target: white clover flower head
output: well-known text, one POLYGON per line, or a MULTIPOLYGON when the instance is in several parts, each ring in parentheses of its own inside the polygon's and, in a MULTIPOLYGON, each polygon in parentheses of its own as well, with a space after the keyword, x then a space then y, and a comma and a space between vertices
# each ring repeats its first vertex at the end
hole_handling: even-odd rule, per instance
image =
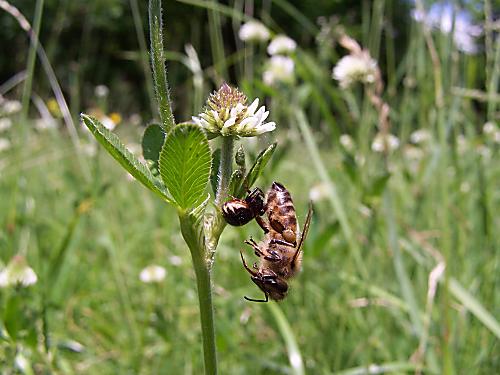
POLYGON ((431 140, 432 136, 429 130, 425 129, 418 129, 411 133, 410 138, 411 142, 415 144, 418 144, 427 142, 431 140))
POLYGON ((269 114, 264 105, 257 109, 260 99, 256 99, 248 106, 246 105, 247 97, 237 89, 230 86, 224 83, 219 90, 212 93, 207 101, 207 106, 203 112, 197 117, 192 118, 195 123, 201 127, 212 136, 228 136, 251 137, 275 130, 275 122, 264 123, 269 114))
POLYGON ((260 42, 267 41, 270 37, 270 33, 268 29, 265 25, 260 22, 255 20, 251 20, 243 24, 240 28, 238 34, 240 39, 245 42, 260 42))
POLYGON ((166 269, 160 266, 156 265, 150 265, 146 267, 145 267, 140 273, 139 277, 142 282, 147 283, 157 283, 161 282, 165 279, 166 275, 166 269))
POLYGON ((354 142, 351 136, 347 134, 342 134, 339 139, 340 143, 347 151, 351 151, 354 150, 354 142))
POLYGON ((497 128, 496 124, 490 121, 488 122, 486 122, 483 126, 483 133, 486 135, 493 135, 497 129, 497 128))
POLYGON ((107 116, 103 116, 100 120, 103 126, 107 129, 111 131, 113 131, 117 124, 111 117, 107 116))
POLYGON ((375 81, 377 74, 377 63, 367 52, 362 52, 362 53, 346 55, 339 60, 333 70, 333 78, 339 82, 342 88, 347 88, 357 81, 366 84, 372 83, 375 81))
POLYGON ((0 152, 2 152, 8 150, 11 146, 11 144, 9 140, 5 138, 0 138, 0 152))
POLYGON ((102 85, 97 85, 94 90, 96 97, 100 98, 104 98, 108 96, 109 94, 109 88, 105 85, 100 84, 102 85))
POLYGON ((293 81, 294 77, 294 67, 295 67, 293 59, 289 58, 289 57, 277 55, 270 58, 266 66, 266 69, 263 74, 263 80, 265 84, 269 85, 273 85, 280 82, 289 83, 293 81))
POLYGON ((309 192, 309 199, 314 202, 317 202, 327 198, 329 193, 329 189, 327 185, 323 183, 318 183, 311 188, 309 192))
POLYGON ((276 35, 272 40, 268 46, 267 49, 268 54, 274 56, 272 55, 288 54, 294 52, 297 46, 297 44, 294 40, 289 37, 285 35, 276 35))
POLYGON ((5 100, 2 104, 2 109, 1 107, 0 112, 4 115, 11 115, 20 111, 22 107, 22 105, 20 101, 14 100, 5 100))
POLYGON ((43 131, 57 128, 57 121, 53 118, 41 118, 35 120, 35 128, 40 131, 43 131))
POLYGON ((21 255, 17 255, 12 258, 8 264, 4 269, 0 271, 0 287, 6 287, 15 285, 19 285, 23 287, 27 287, 36 283, 38 278, 36 274, 32 268, 28 264, 25 257, 21 255))
POLYGON ((399 146, 400 142, 398 138, 394 135, 390 134, 385 135, 379 132, 374 138, 371 147, 372 151, 377 152, 388 152, 396 150, 399 146))
POLYGON ((0 118, 0 133, 5 131, 11 128, 12 124, 12 120, 9 118, 0 118))

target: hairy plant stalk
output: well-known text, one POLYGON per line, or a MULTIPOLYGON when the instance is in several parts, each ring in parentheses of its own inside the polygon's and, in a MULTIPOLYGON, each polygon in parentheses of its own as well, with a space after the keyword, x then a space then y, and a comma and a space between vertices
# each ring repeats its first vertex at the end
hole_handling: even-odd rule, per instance
POLYGON ((234 138, 231 136, 225 136, 227 137, 222 137, 221 156, 218 174, 218 183, 217 196, 215 201, 217 206, 220 206, 227 197, 229 184, 232 172, 233 151, 234 145, 234 138))
POLYGON ((191 255, 195 272, 199 305, 203 344, 205 375, 212 375, 217 374, 217 363, 215 337, 215 331, 213 313, 211 279, 211 275, 205 255, 206 252, 204 236, 198 234, 196 226, 187 215, 180 213, 179 216, 181 227, 181 231, 184 239, 188 245, 191 255))

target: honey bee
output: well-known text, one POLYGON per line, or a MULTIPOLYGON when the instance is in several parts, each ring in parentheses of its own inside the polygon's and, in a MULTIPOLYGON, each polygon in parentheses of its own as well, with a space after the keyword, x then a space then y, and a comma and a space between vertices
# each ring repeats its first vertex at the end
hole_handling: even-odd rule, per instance
POLYGON ((250 192, 245 199, 241 199, 235 198, 224 203, 221 208, 223 216, 228 224, 235 226, 241 226, 246 224, 253 219, 261 216, 265 213, 264 204, 264 194, 261 189, 256 188, 250 192))
POLYGON ((244 297, 247 301, 260 302, 268 302, 269 298, 276 301, 284 300, 288 291, 288 280, 298 273, 301 267, 302 257, 301 250, 309 229, 313 209, 310 205, 302 233, 298 232, 296 213, 291 196, 287 189, 279 183, 274 182, 268 192, 264 209, 267 215, 268 223, 259 216, 255 217, 265 234, 265 238, 262 242, 258 243, 251 239, 244 242, 252 247, 255 253, 260 259, 260 265, 254 264, 252 268, 248 266, 242 253, 240 254, 244 268, 251 274, 251 280, 265 293, 265 299, 255 299, 244 297))

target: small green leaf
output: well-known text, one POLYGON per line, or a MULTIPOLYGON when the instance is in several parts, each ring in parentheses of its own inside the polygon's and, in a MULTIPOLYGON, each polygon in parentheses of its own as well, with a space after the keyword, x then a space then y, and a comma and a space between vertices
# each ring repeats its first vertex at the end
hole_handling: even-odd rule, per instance
POLYGON ((207 186, 211 169, 211 156, 210 149, 206 135, 197 125, 178 125, 168 134, 162 149, 159 162, 161 176, 170 193, 177 204, 182 210, 198 206, 206 197, 205 190, 207 186))
POLYGON ((274 143, 260 153, 257 157, 253 165, 246 176, 244 181, 239 190, 237 197, 242 197, 248 189, 252 187, 255 182, 262 172, 272 156, 276 148, 277 143, 274 143))
POLYGON ((237 169, 232 174, 230 179, 229 188, 229 194, 232 196, 236 196, 236 195, 239 191, 242 185, 244 177, 244 172, 243 170, 237 169))
POLYGON ((117 161, 135 178, 147 188, 155 193, 168 202, 172 201, 165 187, 161 181, 153 176, 149 169, 145 166, 124 146, 116 135, 104 127, 96 118, 83 114, 81 116, 84 123, 88 128, 97 140, 109 153, 117 161))
POLYGON ((165 138, 165 134, 163 130, 160 125, 156 124, 152 124, 147 127, 144 133, 142 140, 142 147, 143 155, 146 160, 150 160, 152 163, 150 168, 154 174, 155 170, 158 174, 159 170, 158 161, 159 157, 165 138))

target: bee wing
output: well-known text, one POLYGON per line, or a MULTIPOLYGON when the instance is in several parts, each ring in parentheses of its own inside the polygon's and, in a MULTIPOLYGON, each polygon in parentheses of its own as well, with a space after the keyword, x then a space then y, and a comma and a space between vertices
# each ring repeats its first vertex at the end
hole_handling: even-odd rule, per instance
POLYGON ((313 211, 312 207, 312 203, 310 203, 308 212, 300 238, 297 248, 297 249, 292 260, 293 264, 296 260, 296 259, 300 253, 303 244, 307 236, 311 221, 313 211))

